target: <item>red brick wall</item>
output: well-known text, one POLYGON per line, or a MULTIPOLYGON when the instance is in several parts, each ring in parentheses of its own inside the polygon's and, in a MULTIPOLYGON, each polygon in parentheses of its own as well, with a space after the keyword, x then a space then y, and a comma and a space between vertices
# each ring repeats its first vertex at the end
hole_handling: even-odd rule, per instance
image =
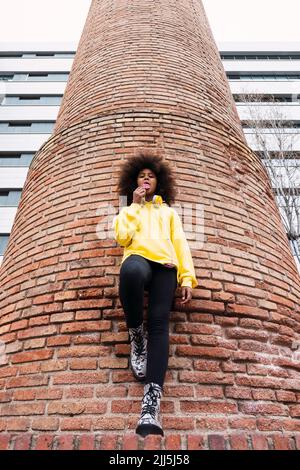
POLYGON ((226 76, 201 3, 195 0, 119 1, 102 0, 92 2, 53 135, 37 153, 30 168, 0 273, 0 338, 6 348, 0 366, 0 447, 59 448, 161 446, 165 448, 299 448, 300 414, 299 344, 300 280, 264 168, 246 144, 226 76), (169 160, 178 179, 178 203, 201 204, 204 210, 204 244, 192 252, 199 285, 190 304, 181 308, 178 288, 172 314, 170 358, 162 406, 162 420, 166 438, 139 440, 133 433, 139 414, 143 387, 135 381, 128 367, 129 348, 123 313, 118 296, 118 277, 123 249, 117 246, 110 232, 99 238, 101 226, 108 227, 119 204, 116 186, 121 161, 141 150, 149 149, 169 160))

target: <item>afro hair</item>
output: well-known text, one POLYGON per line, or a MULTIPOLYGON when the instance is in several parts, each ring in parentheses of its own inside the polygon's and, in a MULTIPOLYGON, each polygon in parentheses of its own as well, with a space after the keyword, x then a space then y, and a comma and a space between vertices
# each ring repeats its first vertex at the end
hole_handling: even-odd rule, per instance
POLYGON ((133 202, 133 193, 137 186, 137 178, 140 171, 147 168, 152 170, 155 174, 157 179, 157 185, 155 193, 156 194, 161 196, 164 202, 170 205, 174 202, 177 194, 174 177, 172 173, 172 170, 168 162, 161 156, 154 155, 148 151, 140 151, 136 156, 128 158, 123 164, 121 169, 117 189, 120 196, 126 196, 128 206, 133 202))

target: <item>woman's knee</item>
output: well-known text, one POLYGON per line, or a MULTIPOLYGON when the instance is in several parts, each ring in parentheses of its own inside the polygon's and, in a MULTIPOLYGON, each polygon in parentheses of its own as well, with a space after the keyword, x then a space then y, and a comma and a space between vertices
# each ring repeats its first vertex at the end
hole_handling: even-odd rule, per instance
POLYGON ((131 260, 126 263, 127 260, 122 264, 120 272, 120 276, 133 281, 134 282, 138 283, 147 281, 151 273, 150 270, 151 268, 145 263, 142 260, 134 259, 132 260, 131 260))

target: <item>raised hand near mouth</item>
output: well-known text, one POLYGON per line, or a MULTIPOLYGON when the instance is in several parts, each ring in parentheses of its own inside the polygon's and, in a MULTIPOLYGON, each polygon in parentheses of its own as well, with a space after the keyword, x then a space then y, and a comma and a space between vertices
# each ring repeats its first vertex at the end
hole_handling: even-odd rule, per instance
POLYGON ((134 192, 133 193, 133 202, 136 203, 141 203, 143 198, 145 197, 146 193, 146 188, 139 186, 141 187, 136 188, 134 192))

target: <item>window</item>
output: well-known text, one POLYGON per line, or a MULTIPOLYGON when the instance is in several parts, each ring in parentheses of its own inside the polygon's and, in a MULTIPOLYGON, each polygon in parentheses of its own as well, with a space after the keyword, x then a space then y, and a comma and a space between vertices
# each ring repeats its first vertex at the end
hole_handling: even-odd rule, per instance
POLYGON ((28 74, 24 73, 15 73, 13 77, 12 81, 26 81, 28 76, 28 74))
POLYGON ((45 58, 49 57, 68 58, 72 58, 75 56, 76 52, 48 52, 44 51, 40 52, 31 52, 27 51, 29 52, 0 52, 0 58, 28 58, 45 57, 45 58))
POLYGON ((252 54, 233 54, 221 53, 220 55, 222 60, 300 60, 300 55, 299 53, 291 54, 259 54, 260 53, 252 54))
POLYGON ((0 190, 0 206, 14 206, 12 207, 18 206, 22 191, 21 189, 19 190, 8 190, 6 191, 0 190))
POLYGON ((28 95, 30 96, 21 96, 17 98, 20 100, 40 100, 40 97, 32 96, 28 95))
POLYGON ((46 73, 29 73, 28 76, 31 77, 46 77, 49 75, 46 73))
POLYGON ((9 234, 0 234, 0 256, 3 256, 7 246, 9 238, 9 234))
POLYGON ((36 57, 52 57, 50 56, 57 58, 74 58, 75 54, 75 52, 58 52, 54 53, 40 52, 41 53, 36 53, 36 57))
POLYGON ((11 58, 22 57, 22 52, 0 52, 0 57, 7 58, 11 58))
POLYGON ((14 75, 15 74, 0 74, 0 81, 4 81, 13 79, 14 75))
MULTIPOLYGON (((286 159, 290 159, 288 160, 296 162, 298 161, 297 166, 299 166, 300 168, 300 152, 298 151, 284 151, 284 158, 286 159)), ((271 158, 276 160, 277 159, 281 159, 282 157, 282 152, 278 151, 269 151, 268 153, 271 158)), ((260 158, 264 159, 265 157, 263 152, 261 151, 255 151, 255 152, 260 158)))
POLYGON ((17 121, 13 121, 9 122, 0 122, 0 134, 3 133, 51 133, 54 127, 55 121, 51 122, 39 122, 17 121))
POLYGON ((242 74, 238 75, 236 74, 228 73, 226 77, 230 80, 252 80, 256 81, 267 80, 267 81, 272 80, 300 80, 300 74, 294 74, 296 75, 288 74, 277 75, 275 74, 269 74, 267 73, 259 75, 251 74, 242 74))
POLYGON ((28 80, 31 81, 38 81, 42 80, 49 81, 65 81, 68 79, 69 73, 29 73, 28 76, 28 80))
POLYGON ((8 125, 10 127, 22 127, 26 126, 29 127, 33 124, 32 123, 24 122, 18 123, 20 122, 9 122, 8 125))
MULTIPOLYGON (((300 128, 300 122, 298 121, 288 121, 280 120, 280 129, 287 129, 292 128, 290 129, 296 128, 300 128)), ((270 121, 266 121, 264 122, 262 118, 259 122, 260 128, 273 128, 273 123, 270 121)), ((252 121, 250 120, 251 121, 242 120, 242 127, 245 128, 251 128, 252 126, 252 121)))
POLYGON ((40 52, 42 53, 37 53, 35 54, 37 58, 38 57, 51 57, 55 56, 55 53, 40 52))
POLYGON ((47 96, 47 95, 42 96, 36 95, 22 95, 18 96, 6 96, 2 102, 2 105, 17 105, 21 106, 32 105, 58 105, 61 103, 62 95, 47 96))
MULTIPOLYGON (((273 190, 277 198, 282 198, 282 194, 284 194, 290 196, 294 196, 297 200, 298 204, 299 204, 300 188, 290 187, 288 187, 280 188, 280 192, 277 187, 273 187, 273 190)), ((298 208, 300 206, 298 205, 297 205, 298 208)))
POLYGON ((64 53, 60 52, 62 53, 57 53, 56 52, 55 57, 66 58, 74 58, 74 57, 76 53, 77 52, 64 53))
POLYGON ((64 73, 5 73, 0 74, 0 80, 4 81, 67 81, 69 76, 69 73, 62 72, 64 73))
MULTIPOLYGON (((256 103, 265 103, 265 102, 271 105, 274 99, 274 102, 291 102, 295 101, 295 98, 293 99, 292 95, 257 95, 257 98, 255 95, 251 95, 251 102, 247 101, 247 104, 256 103)), ((238 94, 233 94, 233 97, 236 102, 239 102, 244 103, 244 98, 245 96, 247 100, 247 94, 240 95, 238 94)), ((299 96, 298 100, 299 98, 300 100, 300 94, 299 96)))
POLYGON ((29 167, 32 160, 34 156, 34 153, 21 153, 13 152, 9 154, 0 152, 0 167, 18 166, 23 167, 29 167))
POLYGON ((63 81, 68 79, 69 75, 69 73, 53 73, 49 74, 49 79, 52 81, 63 81))

